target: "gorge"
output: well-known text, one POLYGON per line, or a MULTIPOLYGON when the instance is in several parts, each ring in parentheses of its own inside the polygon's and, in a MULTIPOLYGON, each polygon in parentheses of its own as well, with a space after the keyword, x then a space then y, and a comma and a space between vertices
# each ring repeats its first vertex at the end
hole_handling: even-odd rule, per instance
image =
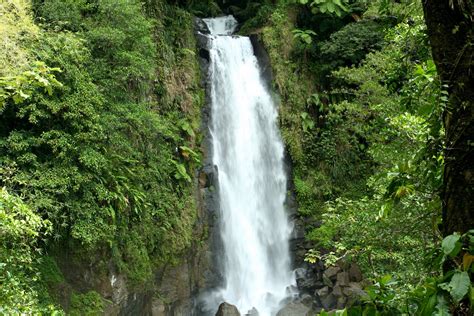
POLYGON ((385 315, 472 315, 474 303, 473 157, 473 0, 1 0, 0 5, 0 315, 290 316, 385 315))

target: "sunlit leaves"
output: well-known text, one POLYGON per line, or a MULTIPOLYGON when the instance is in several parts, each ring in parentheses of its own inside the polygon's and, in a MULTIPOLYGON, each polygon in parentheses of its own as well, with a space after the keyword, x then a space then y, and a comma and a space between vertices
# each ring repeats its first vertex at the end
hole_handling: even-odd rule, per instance
POLYGON ((17 76, 11 77, 0 77, 0 114, 6 105, 6 103, 10 97, 14 104, 19 104, 28 99, 38 90, 41 89, 49 95, 51 96, 54 88, 62 87, 62 85, 57 79, 56 81, 55 72, 60 72, 60 68, 51 68, 42 62, 34 62, 30 69, 17 76))

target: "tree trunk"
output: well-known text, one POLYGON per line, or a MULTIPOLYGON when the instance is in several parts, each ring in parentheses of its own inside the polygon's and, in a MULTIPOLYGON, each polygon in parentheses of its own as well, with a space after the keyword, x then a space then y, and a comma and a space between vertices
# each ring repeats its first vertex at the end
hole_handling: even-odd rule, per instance
POLYGON ((471 0, 423 0, 423 8, 434 60, 442 83, 447 86, 449 97, 447 107, 444 111, 445 143, 445 153, 444 185, 442 194, 443 208, 443 233, 447 235, 457 231, 462 233, 474 228, 474 200, 473 196, 474 172, 474 34, 474 14, 471 0))

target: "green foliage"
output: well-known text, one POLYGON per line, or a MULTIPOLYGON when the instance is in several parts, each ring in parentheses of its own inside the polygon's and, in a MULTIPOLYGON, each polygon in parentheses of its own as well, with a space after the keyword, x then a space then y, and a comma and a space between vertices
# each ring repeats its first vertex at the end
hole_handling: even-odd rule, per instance
MULTIPOLYGON (((34 10, 42 26, 37 31, 38 40, 28 43, 27 49, 29 66, 17 73, 8 73, 0 81, 1 110, 0 145, 0 184, 24 197, 24 202, 50 221, 52 230, 46 241, 68 246, 71 253, 77 252, 85 256, 94 256, 98 249, 107 249, 121 271, 128 275, 133 286, 149 280, 158 264, 174 262, 190 244, 196 211, 192 185, 196 167, 200 164, 199 141, 200 107, 203 101, 198 65, 194 54, 195 44, 192 15, 163 1, 147 3, 145 8, 140 1, 47 1, 34 1, 34 10)), ((54 284, 62 281, 56 265, 46 257, 40 268, 45 283, 54 284)))
POLYGON ((468 293, 470 289, 471 283, 469 275, 467 271, 456 271, 451 278, 449 282, 442 283, 438 285, 441 289, 448 291, 455 303, 459 303, 468 293))
MULTIPOLYGON (((288 6, 280 6, 271 16, 262 37, 270 56, 274 72, 276 86, 281 96, 280 120, 283 138, 288 147, 293 164, 293 180, 300 216, 313 218, 323 223, 316 228, 306 227, 308 240, 314 242, 314 248, 306 256, 307 263, 322 261, 328 266, 341 259, 357 262, 362 268, 365 276, 375 280, 367 299, 351 315, 372 314, 394 315, 404 308, 410 292, 419 284, 428 280, 433 272, 432 256, 439 234, 440 202, 437 195, 442 179, 441 112, 446 103, 445 88, 440 85, 427 43, 426 33, 419 5, 411 1, 395 4, 378 1, 353 1, 348 8, 352 14, 353 21, 347 16, 329 18, 319 10, 309 13, 307 8, 288 6), (303 52, 295 45, 285 47, 281 43, 288 43, 284 31, 297 29, 315 32, 308 47, 303 52), (392 275, 397 282, 384 284, 384 275, 392 275), (300 86, 294 84, 293 74, 298 74, 300 86)), ((438 308, 442 310, 443 303, 439 301, 438 308)))
POLYGON ((57 30, 63 30, 80 31, 84 26, 84 22, 82 16, 83 13, 93 10, 94 6, 92 3, 88 4, 86 0, 52 0, 41 2, 33 1, 34 8, 38 16, 46 23, 52 26, 57 30))
POLYGON ((372 20, 363 20, 356 23, 350 23, 331 35, 329 40, 325 41, 320 44, 320 54, 325 67, 329 67, 329 69, 336 69, 341 66, 352 65, 356 65, 364 58, 367 53, 378 50, 383 47, 384 33, 384 25, 372 20))
MULTIPOLYGON (((61 70, 58 68, 50 68, 42 62, 36 62, 32 65, 30 70, 26 71, 19 75, 12 77, 0 77, 0 113, 3 111, 7 100, 11 98, 16 105, 22 103, 41 88, 45 94, 46 93, 51 96, 53 92, 53 88, 61 87, 62 86, 60 82, 56 80, 54 73, 61 70)), ((31 117, 30 117, 30 121, 36 119, 31 117)))
MULTIPOLYGON (((390 275, 385 275, 373 280, 372 284, 368 286, 364 289, 366 294, 360 298, 362 299, 357 305, 349 307, 343 310, 333 311, 334 315, 338 315, 338 314, 355 316, 360 315, 375 315, 379 316, 386 315, 386 316, 393 315, 401 315, 400 311, 389 305, 395 296, 395 292, 393 287, 397 282, 393 280, 390 275)), ((320 315, 325 315, 321 313, 320 315)))
POLYGON ((264 1, 264 3, 255 3, 249 2, 248 6, 244 10, 235 12, 233 13, 238 17, 240 17, 245 21, 239 31, 239 33, 244 34, 248 34, 264 26, 272 14, 274 9, 273 5, 269 4, 268 1, 264 1))
POLYGON ((294 38, 298 40, 300 44, 301 44, 305 47, 310 47, 310 46, 312 43, 312 36, 315 36, 316 34, 314 31, 310 30, 302 30, 296 29, 291 32, 294 34, 294 38))
POLYGON ((187 11, 194 15, 201 17, 213 17, 218 15, 222 13, 222 12, 218 4, 213 0, 207 0, 203 1, 201 0, 185 0, 183 6, 187 11))
POLYGON ((474 269, 473 261, 474 257, 474 231, 472 230, 463 235, 455 234, 449 235, 444 238, 442 242, 438 257, 436 261, 440 266, 444 266, 443 272, 440 276, 429 279, 414 290, 411 294, 410 299, 416 307, 416 313, 420 315, 431 315, 435 313, 442 315, 456 315, 461 312, 468 313, 474 309, 472 296, 474 269))
POLYGON ((293 36, 295 13, 289 9, 279 8, 273 12, 269 20, 269 25, 264 28, 262 35, 263 42, 269 54, 275 78, 273 79, 282 99, 286 102, 288 106, 280 107, 280 111, 282 136, 289 150, 291 157, 294 162, 299 161, 303 154, 301 140, 302 140, 303 128, 301 113, 308 111, 305 105, 308 91, 312 91, 312 79, 307 70, 289 59, 295 43, 293 36))
POLYGON ((41 240, 44 240, 51 231, 51 222, 42 219, 18 197, 9 193, 5 188, 1 188, 0 193, 0 281, 0 313, 9 315, 18 314, 48 314, 57 315, 61 314, 53 305, 44 300, 40 300, 43 289, 41 285, 41 274, 38 269, 39 256, 42 252, 40 245, 41 240))
POLYGON ((454 234, 448 236, 443 239, 442 244, 441 244, 444 255, 453 257, 457 256, 461 248, 460 235, 458 234, 454 234))
POLYGON ((61 283, 65 281, 64 277, 57 264, 54 258, 50 256, 42 256, 39 262, 39 270, 41 274, 42 280, 48 285, 55 285, 61 283))
POLYGON ((74 293, 71 298, 71 304, 70 309, 68 314, 73 316, 88 315, 102 315, 103 313, 104 303, 101 297, 97 292, 93 291, 88 292, 83 294, 78 294, 74 293))
POLYGON ((317 13, 319 12, 324 14, 328 14, 335 15, 340 17, 345 13, 349 11, 347 5, 349 0, 296 0, 301 4, 305 5, 309 5, 313 13, 317 13))

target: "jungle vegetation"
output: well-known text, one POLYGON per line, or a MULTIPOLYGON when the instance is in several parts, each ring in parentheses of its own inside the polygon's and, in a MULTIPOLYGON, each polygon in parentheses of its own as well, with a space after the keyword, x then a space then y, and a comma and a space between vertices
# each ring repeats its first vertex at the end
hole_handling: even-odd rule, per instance
MULTIPOLYGON (((474 62, 474 6, 471 0, 235 0, 229 1, 157 0, 3 0, 0 9, 0 314, 64 314, 54 285, 64 281, 61 258, 65 252, 77 262, 94 262, 99 269, 109 263, 102 259, 107 256, 137 289, 150 281, 157 265, 178 263, 181 254, 192 245, 197 206, 194 195, 197 169, 202 165, 200 115, 204 100, 193 32, 193 16, 214 16, 230 12, 241 22, 240 35, 257 34, 270 56, 275 90, 280 99, 280 127, 292 166, 292 180, 300 217, 305 219, 307 240, 314 246, 305 256, 309 263, 321 261, 330 266, 341 259, 358 263, 373 284, 366 289, 368 296, 337 314, 360 315, 472 315, 474 303, 474 214, 473 210, 474 62)), ((68 314, 97 313, 103 309, 103 299, 92 289, 86 293, 73 293, 68 314)))

